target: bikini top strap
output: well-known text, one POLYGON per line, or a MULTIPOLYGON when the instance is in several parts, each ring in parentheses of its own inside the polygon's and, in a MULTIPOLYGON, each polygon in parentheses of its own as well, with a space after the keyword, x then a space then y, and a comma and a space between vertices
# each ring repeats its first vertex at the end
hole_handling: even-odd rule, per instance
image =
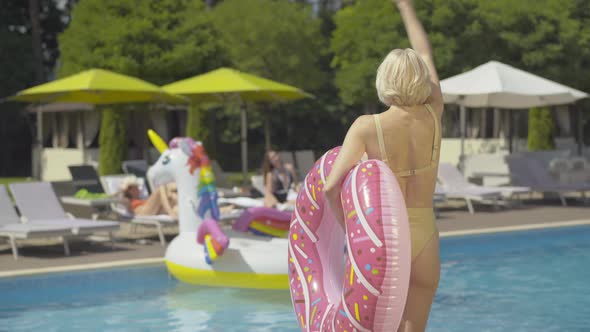
POLYGON ((439 133, 440 130, 437 115, 429 104, 425 104, 425 106, 429 112, 432 116, 434 121, 434 130, 433 147, 430 164, 426 166, 416 169, 408 170, 394 173, 401 177, 406 177, 411 176, 425 172, 437 166, 437 162, 438 152, 440 148, 440 144, 439 133))
POLYGON ((374 114, 373 116, 376 128, 379 147, 382 161, 386 164, 389 165, 386 152, 384 143, 383 132, 378 114, 374 114))

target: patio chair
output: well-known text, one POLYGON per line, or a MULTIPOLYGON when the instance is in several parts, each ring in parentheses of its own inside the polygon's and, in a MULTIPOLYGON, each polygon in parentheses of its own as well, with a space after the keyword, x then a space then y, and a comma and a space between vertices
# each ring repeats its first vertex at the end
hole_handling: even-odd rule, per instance
MULTIPOLYGON (((149 166, 146 160, 141 159, 137 160, 127 160, 122 163, 122 169, 125 174, 130 174, 134 175, 139 178, 146 178, 146 176, 149 166)), ((151 193, 152 191, 151 184, 146 182, 146 189, 151 193)))
POLYGON ((230 189, 233 187, 232 186, 228 179, 226 174, 223 170, 219 164, 217 160, 212 160, 211 163, 212 168, 215 178, 216 186, 219 188, 223 188, 230 189))
POLYGON ((557 183, 564 184, 571 183, 572 181, 570 167, 568 159, 564 158, 554 158, 549 162, 548 166, 548 170, 551 176, 555 179, 557 183))
POLYGON ((573 183, 590 183, 590 162, 587 161, 586 158, 579 156, 573 157, 568 160, 568 167, 571 172, 570 178, 573 183))
POLYGON ((435 189, 435 191, 433 195, 433 210, 436 217, 439 217, 440 213, 440 211, 437 205, 444 202, 448 199, 447 198, 446 194, 443 188, 437 183, 435 189))
POLYGON ((256 190, 262 195, 264 195, 265 189, 264 184, 264 180, 263 175, 254 175, 252 176, 251 177, 251 183, 252 187, 256 190))
POLYGON ((473 201, 484 203, 490 203, 495 207, 499 206, 502 195, 500 187, 489 188, 469 183, 458 170, 456 167, 448 163, 440 163, 438 170, 438 180, 441 184, 439 191, 443 191, 447 198, 452 199, 458 199, 465 200, 470 213, 474 215, 473 201))
POLYGON ((95 197, 95 194, 106 194, 101 184, 100 179, 96 170, 92 165, 74 165, 72 166, 68 166, 72 179, 73 184, 76 191, 86 190, 88 192, 79 196, 79 192, 74 196, 60 196, 61 203, 94 208, 98 210, 99 214, 106 212, 114 199, 107 197, 95 197), (91 197, 83 197, 86 195, 91 197), (93 196, 88 195, 89 193, 93 196))
MULTIPOLYGON (((136 225, 143 225, 152 227, 156 227, 159 239, 162 246, 166 246, 166 240, 164 236, 163 227, 176 226, 178 223, 178 219, 168 215, 137 216, 130 212, 125 205, 124 205, 119 201, 111 204, 111 210, 116 213, 118 217, 125 221, 128 221, 136 225)), ((102 176, 101 181, 106 192, 111 195, 116 193, 120 190, 121 182, 129 175, 110 175, 108 176, 102 176)), ((146 185, 145 179, 138 177, 140 196, 141 199, 146 199, 149 195, 146 185)))
POLYGON ((145 177, 147 173, 149 166, 146 160, 141 159, 139 160, 127 160, 122 162, 122 169, 124 173, 136 175, 138 177, 145 177))
POLYGON ((51 225, 25 224, 21 223, 19 218, 4 186, 0 185, 0 237, 6 237, 10 243, 14 260, 18 260, 18 251, 17 240, 37 238, 43 238, 60 237, 63 242, 65 255, 69 257, 70 253, 68 242, 68 236, 71 236, 71 228, 64 225, 51 225))
POLYGON ((315 156, 313 150, 301 150, 295 152, 296 165, 296 169, 298 174, 298 178, 301 182, 314 165, 316 161, 315 156))
POLYGON ((220 197, 228 197, 228 198, 244 196, 245 194, 241 192, 236 192, 232 189, 232 185, 229 180, 227 175, 220 166, 216 160, 212 160, 211 163, 212 168, 215 178, 216 188, 220 197))
POLYGON ((10 184, 10 188, 22 218, 29 224, 63 226, 70 227, 72 235, 81 236, 87 236, 99 232, 107 232, 112 243, 114 244, 113 232, 118 231, 120 227, 118 222, 94 220, 78 218, 64 211, 50 183, 44 182, 29 182, 25 183, 16 183, 10 184))
POLYGON ((78 190, 85 189, 93 193, 103 193, 105 192, 100 182, 100 179, 96 170, 93 166, 89 165, 72 165, 67 167, 68 168, 72 178, 74 187, 78 190))
POLYGON ((531 188, 526 186, 479 186, 471 183, 466 180, 456 167, 451 164, 447 163, 441 163, 442 169, 439 166, 439 178, 442 176, 448 179, 452 179, 453 184, 452 185, 456 187, 477 187, 490 190, 491 191, 498 191, 502 194, 503 198, 513 200, 518 196, 525 194, 531 194, 531 188))
POLYGON ((293 165, 294 167, 296 166, 295 161, 295 159, 292 151, 278 151, 280 158, 284 163, 287 163, 293 165))
POLYGON ((575 184, 561 184, 551 176, 548 170, 539 162, 535 160, 516 156, 507 156, 506 160, 509 166, 512 183, 520 185, 525 185, 531 188, 532 191, 544 193, 554 193, 558 195, 563 206, 567 206, 565 194, 580 192, 584 200, 585 198, 585 192, 590 190, 590 184, 583 183, 575 184))

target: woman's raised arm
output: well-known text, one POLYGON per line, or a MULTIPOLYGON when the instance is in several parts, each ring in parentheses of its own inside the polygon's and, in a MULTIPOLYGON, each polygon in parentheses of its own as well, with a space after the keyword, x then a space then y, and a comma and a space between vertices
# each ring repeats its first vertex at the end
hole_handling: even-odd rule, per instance
POLYGON ((432 49, 427 35, 420 21, 417 16, 413 5, 412 0, 393 0, 395 3, 400 13, 412 47, 425 61, 429 69, 432 82, 439 86, 439 78, 434 63, 432 49))

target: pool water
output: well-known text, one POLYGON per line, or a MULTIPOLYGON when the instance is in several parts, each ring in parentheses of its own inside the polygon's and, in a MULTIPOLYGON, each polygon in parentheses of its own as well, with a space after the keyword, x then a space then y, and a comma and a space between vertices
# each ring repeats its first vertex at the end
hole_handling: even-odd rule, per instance
MULTIPOLYGON (((103 270, 18 278, 0 279, 0 331, 256 331, 299 331, 292 308, 288 291, 267 291, 207 288, 182 284, 169 277, 163 266, 103 270)), ((442 271, 441 282, 433 307, 428 332, 519 331, 590 331, 590 226, 561 229, 451 238, 441 240, 442 271)))

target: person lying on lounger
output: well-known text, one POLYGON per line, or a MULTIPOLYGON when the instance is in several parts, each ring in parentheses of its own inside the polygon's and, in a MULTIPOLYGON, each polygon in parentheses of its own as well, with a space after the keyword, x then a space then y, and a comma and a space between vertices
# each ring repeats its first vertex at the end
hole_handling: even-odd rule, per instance
POLYGON ((167 214, 173 217, 178 217, 178 198, 176 184, 172 183, 158 187, 147 199, 140 199, 140 184, 136 177, 130 176, 123 180, 120 190, 120 193, 125 204, 130 212, 138 216, 155 215, 167 214))

